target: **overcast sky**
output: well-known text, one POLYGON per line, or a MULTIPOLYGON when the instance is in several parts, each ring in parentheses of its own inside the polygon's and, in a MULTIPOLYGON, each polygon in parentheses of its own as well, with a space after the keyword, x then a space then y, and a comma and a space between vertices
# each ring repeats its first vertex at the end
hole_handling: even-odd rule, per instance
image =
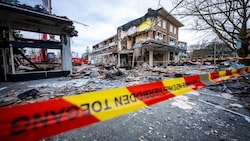
MULTIPOLYGON (((61 16, 66 16, 72 20, 88 25, 87 27, 84 26, 75 22, 74 24, 78 32, 78 37, 73 37, 71 41, 71 45, 72 51, 80 52, 78 54, 85 52, 87 45, 91 49, 93 45, 102 41, 116 34, 117 27, 118 27, 130 21, 140 17, 146 13, 148 8, 158 9, 159 0, 87 0, 52 0, 52 13, 61 16)), ((171 0, 161 0, 161 4, 168 12, 173 8, 171 0)), ((191 36, 180 32, 180 37, 179 35, 180 40, 184 41, 188 41, 187 38, 191 36)))
MULTIPOLYGON (((88 45, 91 50, 93 45, 102 41, 116 34, 117 27, 142 16, 146 13, 148 8, 157 9, 159 4, 159 0, 56 0, 52 0, 52 13, 61 16, 66 16, 70 19, 76 22, 74 24, 78 33, 78 37, 73 37, 71 40, 71 45, 72 51, 78 52, 79 55, 85 52, 88 45), (87 27, 77 23, 78 22, 88 25, 87 27)), ((184 30, 185 26, 179 30, 179 40, 187 42, 189 45, 196 43, 201 35, 194 31, 184 30)), ((160 5, 165 8, 168 12, 171 11, 174 6, 172 4, 172 0, 160 0, 161 2, 160 5)), ((179 19, 184 25, 188 23, 179 19)))

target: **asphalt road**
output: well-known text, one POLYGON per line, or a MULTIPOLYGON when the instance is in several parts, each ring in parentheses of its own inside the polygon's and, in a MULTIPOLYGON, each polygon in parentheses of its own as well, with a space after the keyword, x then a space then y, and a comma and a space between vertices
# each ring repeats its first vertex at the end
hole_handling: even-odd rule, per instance
MULTIPOLYGON (((196 141, 198 140, 203 141, 209 140, 228 141, 246 141, 250 139, 250 121, 248 121, 243 117, 216 107, 214 105, 226 108, 230 110, 230 104, 234 103, 238 103, 242 104, 247 101, 241 101, 236 97, 228 99, 221 96, 222 93, 215 93, 208 91, 212 94, 217 96, 217 97, 195 92, 166 101, 147 108, 142 109, 126 115, 103 122, 88 126, 88 127, 78 129, 52 137, 45 140, 56 141, 84 141, 88 140, 101 141, 118 141, 116 140, 125 141, 150 141, 154 140, 171 141, 185 141, 183 140, 196 141), (207 104, 207 103, 211 103, 212 105, 207 104)), ((248 109, 241 108, 232 109, 237 113, 240 113, 250 117, 250 113, 248 109)), ((208 90, 204 89, 200 91, 206 92, 208 90)))
MULTIPOLYGON (((186 94, 134 112, 113 119, 70 131, 45 139, 47 141, 84 141, 88 140, 99 141, 139 141, 150 141, 154 140, 169 141, 181 141, 185 140, 194 141, 204 141, 208 140, 219 141, 246 141, 250 140, 250 110, 245 106, 250 103, 249 91, 244 92, 244 96, 243 98, 240 92, 235 95, 223 92, 212 91, 205 88, 198 91, 194 91, 189 94, 186 94)), ((58 78, 56 79, 39 80, 23 82, 16 82, 0 83, 0 94, 1 98, 8 97, 16 97, 19 93, 31 88, 35 88, 39 90, 39 93, 47 92, 45 96, 36 99, 24 100, 23 103, 48 99, 56 93, 54 92, 65 92, 68 96, 74 89, 73 93, 79 90, 92 89, 105 89, 127 85, 132 85, 119 79, 115 80, 102 79, 82 79, 70 80, 66 78, 58 78)), ((248 91, 250 86, 250 85, 246 85, 248 91)))

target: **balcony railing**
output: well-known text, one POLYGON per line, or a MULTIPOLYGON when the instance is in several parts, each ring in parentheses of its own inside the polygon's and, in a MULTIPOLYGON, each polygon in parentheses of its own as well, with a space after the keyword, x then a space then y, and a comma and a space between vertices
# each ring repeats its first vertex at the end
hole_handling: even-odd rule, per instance
POLYGON ((96 49, 93 49, 92 52, 95 52, 103 50, 113 46, 117 45, 117 42, 112 42, 107 45, 104 45, 104 46, 100 48, 100 47, 96 49))

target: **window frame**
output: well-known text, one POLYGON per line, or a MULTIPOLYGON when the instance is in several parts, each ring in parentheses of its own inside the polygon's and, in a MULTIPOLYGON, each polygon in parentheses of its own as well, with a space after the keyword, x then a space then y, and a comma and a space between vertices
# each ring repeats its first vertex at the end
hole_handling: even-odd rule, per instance
POLYGON ((177 34, 177 27, 173 26, 173 33, 176 34, 177 34))
POLYGON ((171 23, 169 26, 169 32, 173 33, 173 25, 171 23))
POLYGON ((169 45, 173 46, 177 46, 177 39, 175 37, 171 36, 169 36, 169 45), (171 41, 171 38, 175 40, 173 41, 171 41), (172 44, 174 41, 174 45, 172 44))
POLYGON ((157 19, 157 26, 162 27, 162 19, 163 18, 159 17, 157 19))
POLYGON ((167 29, 167 24, 166 20, 162 20, 162 27, 163 29, 167 29))

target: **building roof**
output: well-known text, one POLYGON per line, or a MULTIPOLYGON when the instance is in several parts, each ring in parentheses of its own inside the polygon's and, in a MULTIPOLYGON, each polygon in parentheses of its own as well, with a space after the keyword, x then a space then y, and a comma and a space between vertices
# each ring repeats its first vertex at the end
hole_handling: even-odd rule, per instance
POLYGON ((158 14, 167 19, 173 24, 178 27, 180 27, 184 26, 184 25, 169 13, 162 7, 163 8, 159 8, 157 11, 158 14))
POLYGON ((157 15, 157 11, 150 8, 149 8, 147 13, 143 16, 134 20, 131 21, 119 27, 121 29, 124 31, 128 29, 133 26, 137 26, 139 25, 146 20, 147 17, 153 17, 153 18, 157 17, 158 13, 157 15))
POLYGON ((0 26, 7 27, 19 30, 24 30, 43 33, 58 34, 72 34, 75 30, 73 25, 73 21, 67 18, 49 14, 48 13, 40 12, 15 5, 8 4, 0 2, 0 26))
POLYGON ((128 30, 130 27, 134 26, 138 26, 139 25, 146 20, 147 17, 152 17, 154 18, 158 16, 159 15, 167 19, 173 24, 178 27, 180 27, 185 26, 170 14, 163 8, 160 8, 156 10, 149 8, 147 13, 143 16, 134 20, 131 21, 117 28, 124 30, 122 31, 128 30))

